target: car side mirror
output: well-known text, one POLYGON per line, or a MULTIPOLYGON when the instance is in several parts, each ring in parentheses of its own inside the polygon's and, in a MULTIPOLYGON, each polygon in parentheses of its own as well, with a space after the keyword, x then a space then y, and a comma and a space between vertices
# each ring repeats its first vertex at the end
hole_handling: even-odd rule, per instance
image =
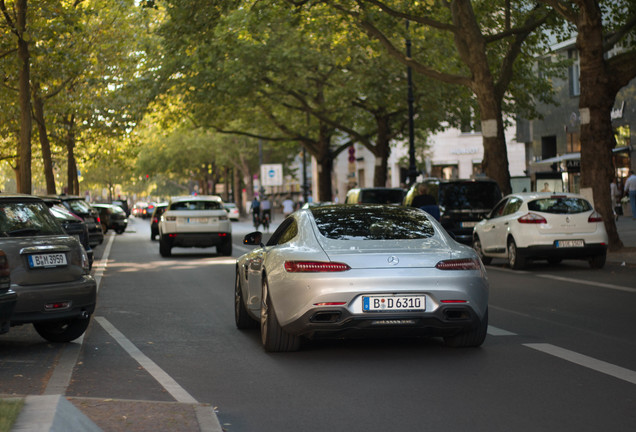
POLYGON ((248 245, 257 245, 262 246, 262 232, 258 231, 250 233, 249 233, 245 236, 243 240, 243 244, 248 245))

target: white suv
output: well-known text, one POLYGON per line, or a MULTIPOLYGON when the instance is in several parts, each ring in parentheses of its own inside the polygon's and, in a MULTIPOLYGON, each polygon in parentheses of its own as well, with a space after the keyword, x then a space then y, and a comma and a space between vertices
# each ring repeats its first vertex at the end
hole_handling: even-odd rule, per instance
POLYGON ((218 254, 230 256, 232 252, 231 224, 221 198, 217 196, 185 196, 172 198, 169 203, 159 222, 160 254, 164 257, 170 257, 172 247, 199 247, 204 248, 216 246, 218 254))

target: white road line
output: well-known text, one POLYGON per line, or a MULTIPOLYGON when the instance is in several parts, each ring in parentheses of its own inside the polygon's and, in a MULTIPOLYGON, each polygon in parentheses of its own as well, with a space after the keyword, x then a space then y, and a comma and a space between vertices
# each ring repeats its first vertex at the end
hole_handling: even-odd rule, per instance
POLYGON ((94 277, 96 281, 97 289, 98 293, 100 288, 102 278, 107 266, 108 261, 111 248, 115 237, 114 235, 108 236, 108 241, 105 248, 103 253, 102 258, 98 263, 93 263, 94 277))
POLYGON ((636 384, 636 372, 628 369, 624 368, 584 355, 568 350, 550 344, 538 343, 533 344, 522 344, 525 346, 545 353, 593 370, 609 375, 632 384, 636 384))
POLYGON ((198 402, 170 376, 148 357, 144 354, 129 340, 104 317, 95 317, 95 319, 119 344, 123 349, 159 382, 178 402, 197 404, 198 402))
POLYGON ((617 290, 627 292, 636 293, 636 288, 625 287, 620 285, 610 284, 578 279, 544 274, 536 274, 537 277, 545 278, 579 284, 599 287, 617 290))
POLYGON ((492 326, 489 325, 487 331, 488 335, 495 336, 516 336, 516 333, 510 332, 506 330, 502 329, 492 326))

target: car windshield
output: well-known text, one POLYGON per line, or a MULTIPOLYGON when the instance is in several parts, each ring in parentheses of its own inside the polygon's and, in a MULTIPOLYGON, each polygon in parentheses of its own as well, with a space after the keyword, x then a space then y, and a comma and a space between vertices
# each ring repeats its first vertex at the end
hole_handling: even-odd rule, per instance
POLYGON ((539 199, 528 202, 528 210, 533 211, 555 214, 575 214, 590 211, 592 208, 591 204, 585 199, 573 197, 552 197, 539 199))
POLYGON ((330 239, 343 240, 388 240, 411 239, 425 239, 434 236, 435 232, 431 222, 421 210, 409 208, 377 205, 338 205, 333 206, 319 206, 310 208, 321 235, 330 239))
POLYGON ((71 210, 76 213, 89 213, 91 212, 91 208, 89 204, 85 201, 80 199, 81 200, 70 200, 66 201, 68 204, 71 210))
POLYGON ((176 202, 171 204, 170 210, 216 210, 223 209, 221 202, 215 201, 208 201, 195 200, 191 201, 182 201, 176 202))
POLYGON ((44 203, 34 202, 5 202, 0 204, 0 232, 2 236, 22 236, 45 235, 56 235, 65 234, 64 230, 50 212, 48 208, 44 203))
POLYGON ((447 209, 463 209, 486 210, 492 209, 501 198, 500 190, 496 183, 492 182, 453 182, 440 184, 439 197, 439 204, 447 209))
POLYGON ((405 193, 405 191, 397 189, 369 189, 365 190, 361 190, 360 195, 360 202, 363 203, 388 204, 401 204, 405 193))

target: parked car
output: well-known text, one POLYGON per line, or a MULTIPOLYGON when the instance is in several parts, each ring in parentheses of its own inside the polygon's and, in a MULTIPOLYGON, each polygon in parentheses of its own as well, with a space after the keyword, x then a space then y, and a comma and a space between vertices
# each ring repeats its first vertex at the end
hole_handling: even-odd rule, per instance
POLYGON ((130 217, 131 213, 131 212, 129 208, 128 203, 126 200, 113 200, 112 203, 113 204, 118 206, 123 209, 127 217, 130 217))
POLYGON ((151 240, 154 241, 159 234, 159 222, 161 217, 168 205, 167 201, 166 203, 156 203, 153 213, 151 217, 151 226, 150 224, 151 232, 151 240))
POLYGON ((262 343, 267 351, 292 351, 298 349, 302 338, 390 335, 441 336, 449 346, 480 346, 485 339, 488 322, 488 283, 485 270, 475 251, 454 241, 430 215, 417 209, 400 206, 359 204, 349 205, 317 206, 297 211, 282 222, 265 245, 261 244, 263 233, 256 231, 245 236, 243 244, 259 246, 236 260, 235 295, 235 321, 238 328, 243 329, 260 325, 262 343))
POLYGON ((89 268, 91 268, 94 260, 94 254, 89 242, 88 226, 83 219, 73 213, 61 204, 61 201, 53 198, 43 198, 43 199, 53 216, 61 223, 63 228, 68 234, 76 236, 86 251, 89 259, 89 268))
POLYGON ((160 252, 161 256, 166 257, 170 256, 172 247, 198 247, 205 248, 215 246, 219 254, 227 256, 232 255, 232 228, 227 213, 224 208, 222 199, 217 196, 199 195, 172 198, 169 203, 159 222, 160 252))
POLYGON ((345 200, 345 204, 373 203, 376 204, 393 204, 398 205, 402 203, 407 190, 400 188, 393 188, 373 187, 371 188, 356 188, 348 190, 345 200))
POLYGON ((102 230, 99 212, 95 209, 81 196, 63 195, 57 195, 55 196, 47 196, 42 198, 48 198, 59 199, 63 206, 82 219, 87 224, 89 235, 89 243, 92 249, 93 248, 103 243, 104 238, 104 234, 102 230))
POLYGON ((528 261, 535 259, 545 259, 552 263, 558 263, 564 259, 587 259, 592 268, 601 268, 605 265, 608 238, 602 218, 589 201, 580 195, 568 193, 556 194, 535 192, 511 194, 505 197, 499 202, 488 216, 474 228, 473 245, 485 264, 489 264, 493 258, 507 258, 512 269, 523 269, 528 261))
MULTIPOLYGON (((503 196, 498 184, 492 179, 459 179, 449 180, 429 179, 424 182, 428 189, 428 193, 436 199, 439 208, 440 222, 446 231, 450 233, 458 242, 471 245, 474 227, 486 216, 503 196)), ((416 183, 409 190, 404 199, 404 205, 410 206, 417 193, 420 183, 416 183)))
POLYGON ((3 334, 9 331, 10 327, 10 322, 17 300, 17 293, 11 289, 10 274, 10 268, 7 256, 4 251, 0 250, 0 334, 3 334))
POLYGON ((113 229, 118 234, 123 234, 127 227, 128 221, 125 211, 119 206, 111 204, 106 204, 96 203, 91 206, 99 211, 100 219, 103 233, 107 233, 109 229, 113 229))
POLYGON ((11 320, 11 326, 32 323, 36 331, 45 339, 52 342, 68 342, 80 337, 87 328, 96 303, 96 282, 90 274, 88 256, 76 236, 67 234, 41 198, 28 195, 14 195, 2 194, 0 198, 0 249, 6 253, 10 267, 11 287, 17 294, 17 301, 11 320))
POLYGON ((239 221, 240 217, 240 213, 238 208, 235 203, 224 203, 224 206, 228 214, 229 219, 233 221, 239 221))

